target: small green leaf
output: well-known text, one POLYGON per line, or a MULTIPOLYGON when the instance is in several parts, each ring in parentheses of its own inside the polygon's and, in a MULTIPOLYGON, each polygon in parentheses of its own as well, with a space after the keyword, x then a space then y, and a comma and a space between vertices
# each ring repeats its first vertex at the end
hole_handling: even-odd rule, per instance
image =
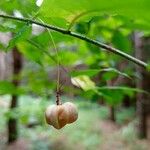
POLYGON ((14 94, 19 95, 24 94, 26 92, 24 88, 20 87, 14 87, 16 86, 12 83, 8 81, 3 80, 5 81, 0 81, 0 95, 10 94, 14 94))
POLYGON ((14 89, 15 89, 14 85, 10 82, 6 81, 0 81, 0 95, 13 93, 14 89))
POLYGON ((11 22, 7 21, 8 22, 2 22, 2 24, 0 24, 0 31, 3 32, 12 32, 13 33, 15 31, 16 27, 16 25, 11 22))
POLYGON ((132 78, 127 74, 122 72, 121 72, 118 70, 114 68, 104 68, 106 69, 102 69, 99 71, 106 72, 103 76, 103 78, 106 80, 111 79, 115 77, 117 76, 115 75, 121 75, 130 79, 132 78))
POLYGON ((43 54, 42 49, 40 50, 36 47, 30 43, 28 42, 23 42, 25 41, 21 42, 17 44, 17 48, 20 49, 18 50, 22 52, 20 53, 24 53, 23 54, 26 58, 36 62, 39 64, 41 64, 41 59, 42 61, 43 57, 44 52, 43 54))
POLYGON ((117 30, 118 31, 115 31, 112 38, 112 42, 116 48, 123 50, 126 52, 130 52, 131 50, 131 44, 128 38, 129 37, 127 37, 121 33, 121 32, 117 30))
POLYGON ((147 67, 147 69, 150 73, 150 62, 147 67))
POLYGON ((2 25, 0 25, 0 31, 3 32, 8 32, 10 30, 8 28, 2 25))
POLYGON ((11 39, 7 48, 8 49, 12 48, 18 43, 27 39, 30 35, 32 30, 31 31, 31 26, 26 25, 24 26, 23 26, 15 36, 11 39))
POLYGON ((89 23, 82 22, 84 23, 81 22, 77 24, 76 24, 75 28, 76 32, 78 32, 82 34, 87 34, 89 31, 90 26, 89 23))
POLYGON ((6 48, 4 44, 0 42, 0 50, 6 51, 5 50, 6 48))

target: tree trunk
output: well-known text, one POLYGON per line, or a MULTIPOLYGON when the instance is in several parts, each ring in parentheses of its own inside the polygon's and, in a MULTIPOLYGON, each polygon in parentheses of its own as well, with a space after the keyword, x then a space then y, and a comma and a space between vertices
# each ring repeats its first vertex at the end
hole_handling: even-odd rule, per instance
MULTIPOLYGON (((16 88, 17 86, 18 88, 20 81, 20 79, 18 79, 17 74, 18 76, 21 71, 22 67, 22 56, 20 52, 18 51, 16 47, 15 47, 12 52, 13 62, 13 74, 14 78, 12 82, 16 88)), ((15 141, 16 139, 17 141, 18 134, 17 123, 17 119, 14 117, 10 117, 8 121, 8 143, 11 143, 15 141)), ((10 110, 12 110, 16 108, 17 106, 18 96, 14 94, 15 95, 12 95, 11 103, 10 106, 10 110)))
POLYGON ((122 103, 123 107, 128 108, 131 106, 130 102, 130 98, 127 96, 126 96, 123 101, 122 103))
POLYGON ((114 122, 116 121, 115 113, 115 109, 114 106, 111 106, 109 107, 110 111, 110 120, 114 122))
POLYGON ((5 76, 6 72, 5 74, 6 69, 5 62, 5 53, 4 52, 0 52, 0 80, 4 80, 5 78, 5 76))
MULTIPOLYGON (((137 109, 138 123, 138 132, 139 138, 147 138, 147 123, 146 118, 147 120, 146 103, 147 98, 146 94, 142 93, 137 93, 136 99, 137 97, 136 105, 137 109)), ((147 90, 147 89, 149 85, 147 86, 145 83, 147 82, 146 75, 147 77, 146 73, 147 74, 145 70, 142 67, 136 66, 136 72, 139 78, 137 79, 136 84, 136 88, 141 88, 139 89, 147 90)), ((144 56, 146 52, 142 47, 143 42, 138 33, 135 33, 134 35, 134 39, 135 51, 136 49, 135 54, 135 56, 139 59, 144 60, 142 61, 146 61, 144 56)))
MULTIPOLYGON (((115 111, 115 107, 113 106, 109 106, 109 119, 114 122, 116 121, 115 111)), ((107 82, 107 86, 112 86, 113 84, 114 83, 110 80, 108 81, 107 82)))

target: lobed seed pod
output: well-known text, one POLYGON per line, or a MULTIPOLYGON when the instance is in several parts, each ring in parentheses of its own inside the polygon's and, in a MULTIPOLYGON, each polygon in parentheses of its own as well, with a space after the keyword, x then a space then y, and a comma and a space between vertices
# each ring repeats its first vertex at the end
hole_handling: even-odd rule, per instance
POLYGON ((67 102, 63 104, 66 109, 68 112, 68 123, 72 123, 76 121, 78 117, 78 113, 77 108, 74 104, 70 102, 67 102))
POLYGON ((54 105, 48 106, 48 107, 45 112, 46 123, 47 122, 50 126, 51 124, 54 128, 58 129, 61 129, 63 127, 67 124, 73 123, 73 122, 77 120, 78 116, 78 112, 76 107, 73 103, 67 102, 62 105, 54 105))
POLYGON ((49 106, 46 110, 45 114, 46 122, 50 125, 51 125, 57 129, 60 129, 66 125, 68 120, 68 114, 67 109, 66 111, 62 105, 53 105, 49 106))

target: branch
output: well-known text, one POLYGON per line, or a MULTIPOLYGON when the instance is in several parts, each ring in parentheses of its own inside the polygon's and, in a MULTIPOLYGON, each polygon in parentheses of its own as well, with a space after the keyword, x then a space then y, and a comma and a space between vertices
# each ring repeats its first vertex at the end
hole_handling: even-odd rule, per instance
POLYGON ((147 66, 149 65, 144 62, 132 56, 127 54, 120 50, 112 47, 103 43, 100 42, 92 39, 80 34, 73 32, 70 31, 63 28, 58 27, 43 23, 30 19, 26 18, 22 18, 6 15, 4 15, 0 14, 0 18, 3 18, 15 20, 31 24, 35 24, 55 31, 69 36, 75 37, 82 40, 92 44, 109 51, 125 58, 130 61, 131 61, 140 66, 145 68, 149 67, 147 66))

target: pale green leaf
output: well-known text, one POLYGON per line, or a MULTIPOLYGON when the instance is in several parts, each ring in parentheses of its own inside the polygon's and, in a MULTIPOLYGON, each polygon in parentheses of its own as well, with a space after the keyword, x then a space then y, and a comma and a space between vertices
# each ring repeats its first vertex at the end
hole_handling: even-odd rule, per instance
POLYGON ((71 80, 72 84, 76 86, 81 88, 86 91, 95 89, 95 84, 89 77, 85 75, 80 75, 82 76, 79 76, 71 78, 71 80))

